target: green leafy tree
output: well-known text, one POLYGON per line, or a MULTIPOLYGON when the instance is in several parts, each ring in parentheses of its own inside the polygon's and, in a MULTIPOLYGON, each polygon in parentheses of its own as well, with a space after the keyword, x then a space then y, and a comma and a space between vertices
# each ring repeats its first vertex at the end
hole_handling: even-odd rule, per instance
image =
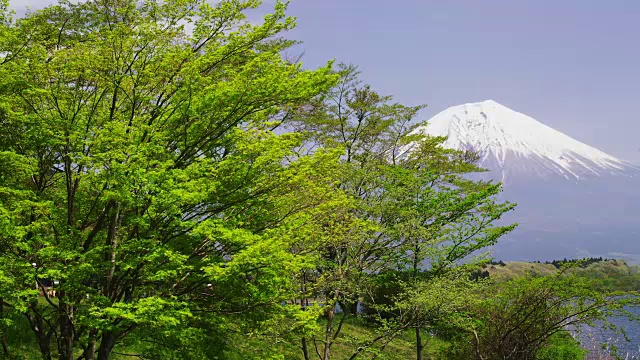
POLYGON ((580 353, 575 346, 575 341, 567 342, 569 331, 579 332, 585 325, 594 326, 597 322, 599 327, 621 330, 608 321, 613 317, 623 317, 638 321, 637 316, 630 312, 628 306, 638 306, 638 297, 619 292, 607 292, 596 289, 594 280, 574 275, 567 275, 564 271, 553 275, 544 277, 528 275, 506 282, 498 283, 488 289, 482 301, 471 309, 472 316, 477 321, 476 325, 467 329, 468 336, 465 342, 466 351, 460 358, 471 359, 535 359, 547 357, 551 354, 565 352, 574 358, 579 357, 580 353))
MULTIPOLYGON (((397 270, 407 272, 403 285, 409 299, 418 298, 420 289, 429 289, 431 285, 425 285, 452 271, 468 274, 469 265, 485 259, 481 251, 495 244, 500 237, 514 229, 515 225, 499 226, 495 225, 505 213, 513 209, 514 204, 497 202, 496 196, 501 190, 501 185, 490 182, 470 180, 464 176, 482 170, 473 165, 477 157, 472 153, 440 149, 441 138, 418 139, 402 161, 391 179, 393 186, 389 187, 392 198, 397 207, 394 212, 394 216, 386 225, 392 237, 399 239, 400 248, 406 257, 399 259, 397 270)), ((423 359, 423 342, 420 329, 443 322, 434 312, 415 306, 414 323, 409 326, 415 329, 417 359, 423 359)), ((463 286, 458 294, 459 298, 466 298, 463 286)), ((438 312, 446 318, 446 312, 438 312)))
POLYGON ((331 191, 337 154, 321 150, 309 155, 298 152, 303 139, 299 134, 274 132, 288 112, 318 96, 336 81, 328 66, 317 70, 302 70, 300 64, 285 61, 280 53, 293 43, 278 35, 294 26, 282 2, 258 25, 247 22, 243 11, 260 6, 257 0, 223 0, 212 5, 203 0, 147 1, 122 0, 108 1, 95 0, 77 3, 64 1, 13 21, 2 2, 0 85, 0 295, 2 305, 27 316, 44 359, 108 358, 120 344, 135 338, 160 357, 176 356, 178 349, 199 351, 182 351, 180 358, 211 358, 224 352, 227 333, 269 334, 279 316, 307 322, 299 307, 281 305, 293 297, 293 276, 309 266, 307 256, 290 251, 309 220, 320 216, 338 196, 331 191), (50 281, 57 281, 55 299, 37 290, 50 281))
MULTIPOLYGON (((443 138, 423 137, 412 132, 420 123, 415 121, 416 114, 425 106, 407 107, 393 102, 391 97, 380 95, 358 81, 358 72, 355 67, 342 65, 339 69, 342 80, 323 101, 309 105, 301 115, 302 127, 314 135, 313 140, 326 147, 343 149, 339 187, 354 200, 353 208, 344 213, 342 218, 328 226, 326 233, 329 240, 318 243, 319 265, 312 273, 303 275, 305 279, 312 279, 312 297, 320 297, 326 305, 326 325, 321 337, 313 340, 318 356, 325 360, 329 359, 332 344, 339 335, 345 319, 357 316, 357 305, 369 295, 376 284, 376 275, 390 271, 403 271, 413 278, 414 289, 426 287, 417 283, 417 275, 425 268, 430 269, 432 279, 439 277, 477 251, 494 244, 499 237, 514 227, 492 225, 513 205, 496 203, 494 197, 500 190, 500 184, 467 180, 465 174, 481 171, 474 164, 476 157, 473 153, 448 150, 441 147, 443 138)), ((416 322, 398 324, 399 328, 415 328, 419 343, 423 316, 415 315, 416 322)), ((379 342, 400 331, 385 331, 379 342)), ((309 357, 305 339, 302 340, 305 357, 309 357)), ((355 356, 373 343, 363 345, 355 356)), ((418 345, 419 357, 422 346, 418 345)))

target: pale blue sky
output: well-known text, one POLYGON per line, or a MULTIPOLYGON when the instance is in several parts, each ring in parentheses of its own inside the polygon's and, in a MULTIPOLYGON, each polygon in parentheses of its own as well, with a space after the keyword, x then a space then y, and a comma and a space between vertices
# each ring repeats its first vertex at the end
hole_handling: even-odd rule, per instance
MULTIPOLYGON (((292 0, 290 14, 297 16, 299 25, 291 36, 305 42, 298 49, 305 52, 303 60, 307 66, 316 66, 331 58, 360 65, 364 80, 383 93, 394 95, 398 101, 408 104, 427 103, 429 107, 422 114, 425 119, 451 105, 492 99, 526 114, 575 138, 617 156, 640 163, 640 8, 640 0, 473 0, 292 0)), ((11 0, 15 9, 21 13, 26 5, 38 9, 53 0, 11 0)))

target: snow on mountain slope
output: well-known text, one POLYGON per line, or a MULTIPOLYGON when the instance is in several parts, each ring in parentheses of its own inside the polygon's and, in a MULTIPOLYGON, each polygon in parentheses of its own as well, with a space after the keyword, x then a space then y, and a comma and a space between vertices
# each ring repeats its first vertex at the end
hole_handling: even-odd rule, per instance
POLYGON ((448 108, 428 121, 426 126, 420 127, 413 131, 435 136, 447 136, 444 147, 456 149, 467 149, 477 151, 481 157, 480 165, 493 171, 501 171, 501 181, 510 176, 520 174, 533 175, 542 177, 561 176, 567 179, 578 179, 597 176, 624 174, 634 169, 632 165, 574 139, 541 123, 530 117, 510 109, 491 100, 482 102, 465 104, 448 108))

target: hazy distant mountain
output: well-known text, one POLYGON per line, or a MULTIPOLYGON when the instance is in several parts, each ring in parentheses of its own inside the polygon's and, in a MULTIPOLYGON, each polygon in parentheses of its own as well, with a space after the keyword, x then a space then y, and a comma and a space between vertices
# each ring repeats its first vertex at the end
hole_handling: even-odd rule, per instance
POLYGON ((446 136, 445 147, 459 149, 471 149, 481 154, 480 166, 491 170, 484 175, 505 183, 505 190, 501 197, 519 204, 515 211, 505 221, 518 221, 521 226, 495 249, 495 257, 507 260, 539 260, 563 257, 590 256, 623 257, 640 262, 640 168, 572 138, 532 118, 489 100, 451 107, 436 115, 424 126, 414 131, 436 136, 446 136))

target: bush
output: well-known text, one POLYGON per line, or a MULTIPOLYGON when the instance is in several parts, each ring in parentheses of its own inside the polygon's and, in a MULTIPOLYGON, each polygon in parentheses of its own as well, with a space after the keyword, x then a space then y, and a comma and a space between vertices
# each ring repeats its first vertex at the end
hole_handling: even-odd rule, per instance
POLYGON ((582 360, 588 352, 581 348, 579 343, 567 333, 563 332, 556 334, 549 339, 549 345, 541 349, 537 355, 536 360, 582 360))

